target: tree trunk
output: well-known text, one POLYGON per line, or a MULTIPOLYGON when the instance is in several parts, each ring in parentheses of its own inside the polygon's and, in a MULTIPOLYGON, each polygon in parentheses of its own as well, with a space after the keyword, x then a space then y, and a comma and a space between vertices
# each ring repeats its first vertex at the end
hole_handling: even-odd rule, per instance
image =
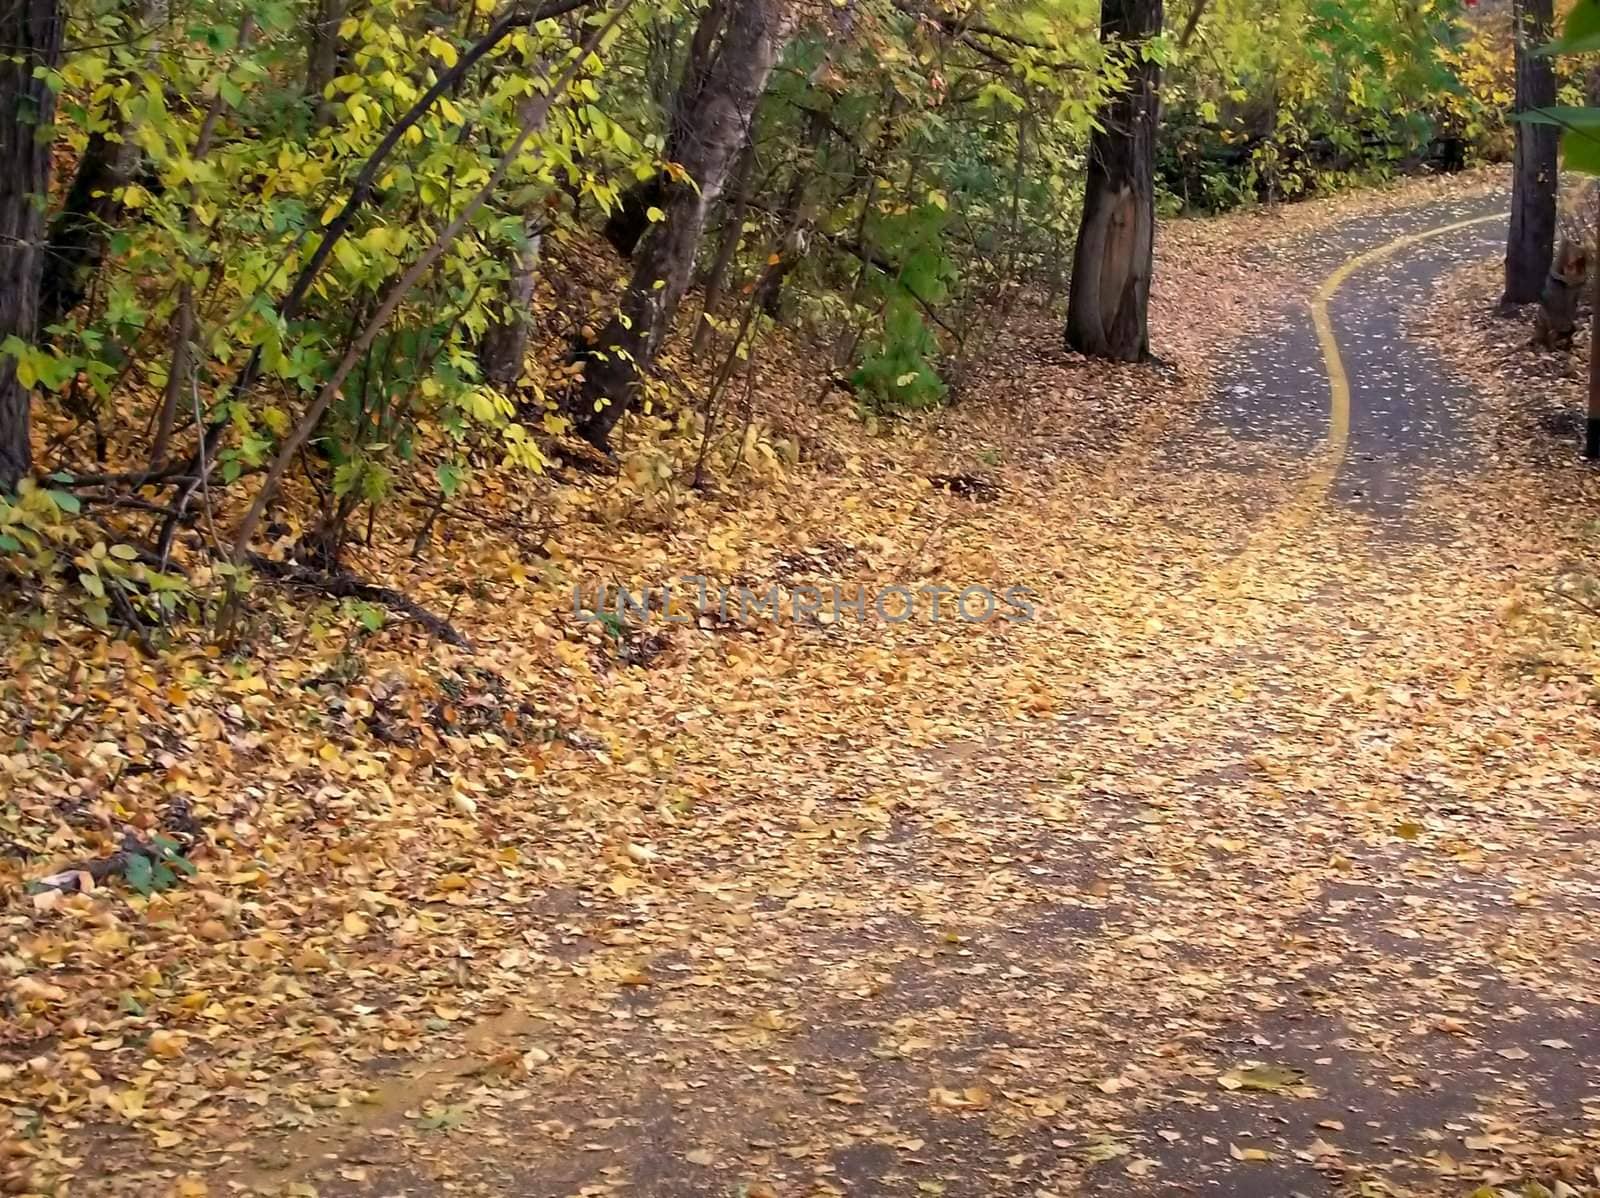
POLYGON ((137 146, 125 135, 125 127, 119 125, 114 133, 95 132, 88 141, 60 211, 50 222, 48 246, 40 288, 39 326, 47 329, 82 304, 104 251, 109 231, 122 215, 121 189, 131 182, 138 164, 137 146))
POLYGON ((1550 269, 1540 299, 1540 312, 1536 315, 1534 341, 1547 349, 1570 350, 1575 334, 1579 301, 1589 274, 1589 259, 1587 247, 1564 237, 1550 269))
MULTIPOLYGON (((120 191, 133 180, 139 168, 140 154, 126 119, 117 118, 109 130, 91 133, 59 212, 51 221, 40 289, 39 328, 44 329, 58 322, 83 302, 105 251, 109 233, 124 213, 120 191)), ((130 36, 145 33, 159 14, 158 0, 132 0, 122 6, 130 36)))
MULTIPOLYGON (((0 55, 0 248, 0 341, 13 335, 28 343, 36 336, 44 229, 43 212, 49 190, 55 96, 43 75, 60 66, 64 17, 57 0, 5 0, 0 5, 0 43, 7 51, 0 55)), ((0 353, 0 491, 12 491, 31 467, 30 428, 30 391, 16 377, 16 360, 0 353)))
MULTIPOLYGON (((668 112, 668 135, 664 155, 667 161, 687 165, 685 154, 694 152, 684 142, 698 121, 696 110, 701 92, 720 53, 718 36, 725 34, 731 0, 710 0, 698 23, 689 47, 679 88, 668 112)), ((603 234, 622 257, 631 257, 650 226, 648 210, 659 205, 666 191, 666 182, 661 175, 634 184, 623 194, 604 226, 603 234)))
POLYGON ((665 219, 650 226, 639 247, 632 276, 615 316, 587 356, 584 381, 576 394, 572 414, 577 431, 598 448, 607 448, 611 429, 632 404, 640 385, 640 372, 652 363, 686 291, 709 208, 721 193, 734 160, 749 133, 754 114, 775 62, 793 27, 795 0, 742 0, 728 16, 726 32, 700 80, 694 70, 686 71, 685 87, 698 83, 692 104, 679 100, 675 158, 693 181, 662 189, 665 219))
POLYGON ((331 118, 332 104, 324 95, 326 88, 339 73, 341 45, 339 30, 347 13, 350 0, 318 0, 307 33, 307 63, 305 93, 310 104, 314 127, 321 128, 331 118))
POLYGON ((531 308, 539 266, 542 237, 530 221, 525 240, 515 251, 504 300, 505 311, 485 332, 478 352, 485 381, 498 388, 509 389, 518 383, 524 371, 531 320, 531 308))
MULTIPOLYGON (((1516 123, 1512 205, 1507 245, 1503 302, 1510 304, 1532 303, 1540 298, 1552 262, 1557 214, 1559 129, 1553 125, 1516 123)), ((1516 107, 1519 112, 1555 104, 1557 97, 1553 60, 1536 52, 1550 40, 1553 23, 1553 0, 1516 0, 1516 107)))
MULTIPOLYGON (((1588 389, 1583 444, 1580 452, 1584 460, 1593 461, 1600 459, 1600 351, 1600 300, 1600 269, 1596 269, 1591 297, 1591 335, 1588 370, 1588 389)), ((1595 251, 1600 255, 1600 226, 1597 226, 1595 251)))
POLYGON ((1069 347, 1092 356, 1135 362, 1149 355, 1148 306, 1153 260, 1154 224, 1154 156, 1160 80, 1160 64, 1144 56, 1144 44, 1162 32, 1163 0, 1102 0, 1101 38, 1109 50, 1127 58, 1126 85, 1105 105, 1091 143, 1084 206, 1075 252, 1065 339, 1069 347))
POLYGON ((814 110, 808 114, 801 158, 796 162, 794 175, 777 214, 782 245, 780 252, 783 256, 775 271, 769 272, 762 289, 761 310, 774 321, 779 317, 784 282, 798 264, 806 245, 815 205, 807 201, 807 192, 819 167, 829 125, 822 112, 814 110))

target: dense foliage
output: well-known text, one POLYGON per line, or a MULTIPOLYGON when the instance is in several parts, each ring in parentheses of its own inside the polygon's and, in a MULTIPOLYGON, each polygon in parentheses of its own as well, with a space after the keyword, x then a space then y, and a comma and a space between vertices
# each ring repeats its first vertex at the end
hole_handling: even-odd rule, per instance
MULTIPOLYGON (((485 470, 541 471, 586 410, 579 375, 657 351, 595 344, 619 303, 601 227, 672 225, 700 289, 672 309, 717 387, 726 386, 775 319, 812 338, 867 412, 937 404, 1027 289, 1059 295, 1068 272, 1089 136, 1103 104, 1131 69, 1125 47, 1101 42, 1094 0, 1014 0, 943 7, 911 0, 769 5, 780 45, 735 158, 691 218, 675 135, 723 78, 737 21, 718 3, 561 3, 501 10, 484 0, 66 0, 60 57, 37 69, 55 96, 53 184, 37 333, 4 341, 20 385, 33 393, 32 474, 0 508, 4 577, 34 594, 68 595, 90 619, 148 625, 196 599, 196 578, 232 578, 264 531, 294 534, 300 558, 331 568, 350 530, 396 499, 441 505, 485 470), (560 294, 534 322, 529 294, 560 294)), ((1449 1, 1221 0, 1169 14, 1168 33, 1138 49, 1167 65, 1158 180, 1166 209, 1209 208, 1303 194, 1357 177, 1495 152, 1505 85, 1503 31, 1466 23, 1449 1)), ((668 417, 645 428, 694 434, 700 465, 755 435, 663 374, 642 373, 643 407, 668 417)))

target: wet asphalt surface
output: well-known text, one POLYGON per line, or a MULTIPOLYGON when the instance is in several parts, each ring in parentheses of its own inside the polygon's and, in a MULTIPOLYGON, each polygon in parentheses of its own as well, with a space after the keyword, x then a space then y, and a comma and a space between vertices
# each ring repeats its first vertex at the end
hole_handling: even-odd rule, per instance
MULTIPOLYGON (((1369 516, 1383 535, 1403 537, 1427 534, 1413 509, 1420 479, 1427 474, 1446 477, 1472 468, 1474 451, 1462 424, 1473 398, 1464 385, 1453 379, 1426 347, 1405 337, 1404 321, 1424 306, 1433 283, 1456 268, 1499 251, 1504 243, 1505 223, 1493 219, 1409 247, 1359 270, 1333 295, 1329 307, 1351 389, 1351 425, 1345 459, 1331 489, 1330 500, 1369 516)), ((1330 400, 1329 382, 1309 308, 1295 303, 1282 312, 1282 326, 1245 342, 1232 368, 1225 373, 1212 417, 1234 440, 1268 443, 1306 455, 1315 451, 1327 435, 1330 400)), ((1494 194, 1352 220, 1290 249, 1309 279, 1323 278, 1349 259, 1402 236, 1505 211, 1505 197, 1494 194)))

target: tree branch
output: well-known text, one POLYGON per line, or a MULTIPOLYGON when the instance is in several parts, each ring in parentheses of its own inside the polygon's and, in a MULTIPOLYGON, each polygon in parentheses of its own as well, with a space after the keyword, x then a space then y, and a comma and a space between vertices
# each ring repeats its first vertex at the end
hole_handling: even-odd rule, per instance
POLYGON ((347 571, 325 572, 291 562, 285 562, 251 553, 247 559, 249 565, 258 572, 285 584, 319 591, 333 598, 356 599, 379 604, 399 612, 428 631, 432 635, 454 646, 470 650, 472 643, 445 618, 435 614, 398 590, 368 582, 347 571))

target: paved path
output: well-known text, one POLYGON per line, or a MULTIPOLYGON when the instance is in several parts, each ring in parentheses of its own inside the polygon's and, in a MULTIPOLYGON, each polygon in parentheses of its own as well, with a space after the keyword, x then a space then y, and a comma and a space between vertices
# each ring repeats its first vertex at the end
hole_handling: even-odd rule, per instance
MULTIPOLYGON (((1349 267, 1325 306, 1337 337, 1342 368, 1349 380, 1350 428, 1339 475, 1329 497, 1372 516, 1396 535, 1413 515, 1411 475, 1424 467, 1430 473, 1471 468, 1472 435, 1462 424, 1462 411, 1472 400, 1465 386, 1450 379, 1430 354, 1405 338, 1403 320, 1426 305, 1430 285, 1447 270, 1498 251, 1504 242, 1504 197, 1493 195, 1355 220, 1303 247, 1303 266, 1309 277, 1323 279, 1349 267)), ((1226 383, 1216 417, 1235 438, 1267 438, 1309 454, 1327 436, 1330 397, 1327 366, 1309 306, 1286 313, 1286 327, 1246 345, 1242 360, 1226 383)))
MULTIPOLYGON (((1309 308, 1292 304, 1281 327, 1246 345, 1213 410, 1169 435, 1117 502, 1173 514, 1163 540, 1124 547, 1148 589, 1128 599, 1149 634, 1083 684, 1081 706, 1049 724, 911 757, 842 740, 832 763, 839 801, 811 809, 782 861, 712 844, 681 905, 639 908, 598 932, 582 910, 548 912, 550 942, 573 961, 572 985, 539 990, 513 1030, 550 1059, 509 1091, 481 1077, 455 1077, 432 1095, 457 1113, 431 1135, 370 1120, 325 1141, 302 1137, 263 1155, 267 1179, 314 1175, 323 1194, 919 1195, 1194 1194, 1467 1193, 1499 1149, 1544 1130, 1587 1126, 1600 1093, 1595 911, 1585 780, 1543 768, 1513 714, 1478 698, 1487 664, 1472 657, 1490 602, 1472 588, 1497 553, 1437 499, 1475 469, 1468 397, 1400 327, 1442 269, 1491 250, 1502 230, 1489 220, 1416 242, 1356 269, 1325 305, 1349 381, 1347 437, 1330 439, 1330 378, 1309 308)), ((1354 221, 1297 250, 1312 286, 1358 255, 1408 235, 1493 214, 1497 198, 1354 221)))

